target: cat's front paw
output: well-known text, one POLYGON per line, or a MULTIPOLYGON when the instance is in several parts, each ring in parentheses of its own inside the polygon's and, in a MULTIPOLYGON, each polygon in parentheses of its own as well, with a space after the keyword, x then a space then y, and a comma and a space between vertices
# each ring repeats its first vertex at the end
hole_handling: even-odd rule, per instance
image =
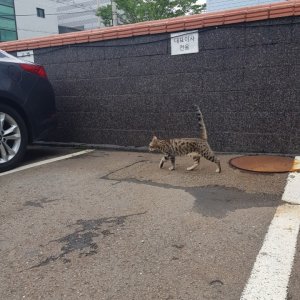
POLYGON ((171 171, 175 170, 175 166, 174 168, 173 166, 168 169, 171 171))

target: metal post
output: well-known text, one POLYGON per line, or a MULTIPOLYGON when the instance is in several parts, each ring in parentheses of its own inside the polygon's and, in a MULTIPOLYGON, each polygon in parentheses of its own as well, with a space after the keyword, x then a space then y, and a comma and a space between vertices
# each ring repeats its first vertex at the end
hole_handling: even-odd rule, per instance
MULTIPOLYGON (((101 25, 100 20, 100 16, 98 16, 98 28, 100 28, 100 23, 101 25)), ((97 13, 99 8, 100 7, 99 2, 99 0, 97 0, 97 13)))
POLYGON ((116 26, 118 25, 117 10, 116 4, 114 0, 111 0, 112 12, 112 26, 116 26))

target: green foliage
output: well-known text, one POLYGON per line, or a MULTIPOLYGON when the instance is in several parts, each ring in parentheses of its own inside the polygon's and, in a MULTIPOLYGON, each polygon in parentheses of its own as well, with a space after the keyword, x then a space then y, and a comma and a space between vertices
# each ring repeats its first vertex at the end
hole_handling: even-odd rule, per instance
POLYGON ((112 25, 112 7, 111 5, 107 5, 98 9, 97 13, 95 14, 100 17, 101 17, 102 21, 106 27, 112 25))
MULTIPOLYGON (((125 24, 136 23, 146 21, 162 19, 169 18, 186 15, 196 14, 201 12, 205 8, 205 4, 203 5, 198 5, 196 0, 115 0, 117 11, 118 20, 119 20, 121 24, 125 24)), ((101 17, 105 26, 110 26, 112 23, 112 9, 111 5, 107 5, 99 8, 96 15, 101 17)))

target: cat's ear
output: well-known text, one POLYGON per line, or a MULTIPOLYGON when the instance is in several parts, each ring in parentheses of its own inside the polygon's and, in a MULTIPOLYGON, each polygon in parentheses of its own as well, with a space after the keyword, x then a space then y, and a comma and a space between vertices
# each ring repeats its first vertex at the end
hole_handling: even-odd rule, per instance
POLYGON ((153 136, 153 140, 157 140, 157 138, 154 134, 153 136))

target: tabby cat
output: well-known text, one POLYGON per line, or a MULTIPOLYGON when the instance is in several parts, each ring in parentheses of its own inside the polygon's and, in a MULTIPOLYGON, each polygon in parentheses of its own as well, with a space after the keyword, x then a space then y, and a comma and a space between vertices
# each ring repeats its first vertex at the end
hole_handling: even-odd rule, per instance
POLYGON ((202 156, 208 160, 217 164, 216 172, 220 173, 221 169, 220 160, 216 157, 214 153, 211 149, 208 143, 207 138, 207 134, 205 125, 202 114, 199 107, 195 105, 198 118, 198 122, 200 129, 200 138, 181 138, 165 140, 160 140, 155 135, 149 145, 149 151, 161 151, 164 155, 160 162, 159 167, 162 168, 165 162, 170 159, 172 165, 168 170, 175 170, 175 156, 187 155, 193 158, 194 164, 186 169, 189 171, 193 170, 199 165, 201 156, 202 156))

